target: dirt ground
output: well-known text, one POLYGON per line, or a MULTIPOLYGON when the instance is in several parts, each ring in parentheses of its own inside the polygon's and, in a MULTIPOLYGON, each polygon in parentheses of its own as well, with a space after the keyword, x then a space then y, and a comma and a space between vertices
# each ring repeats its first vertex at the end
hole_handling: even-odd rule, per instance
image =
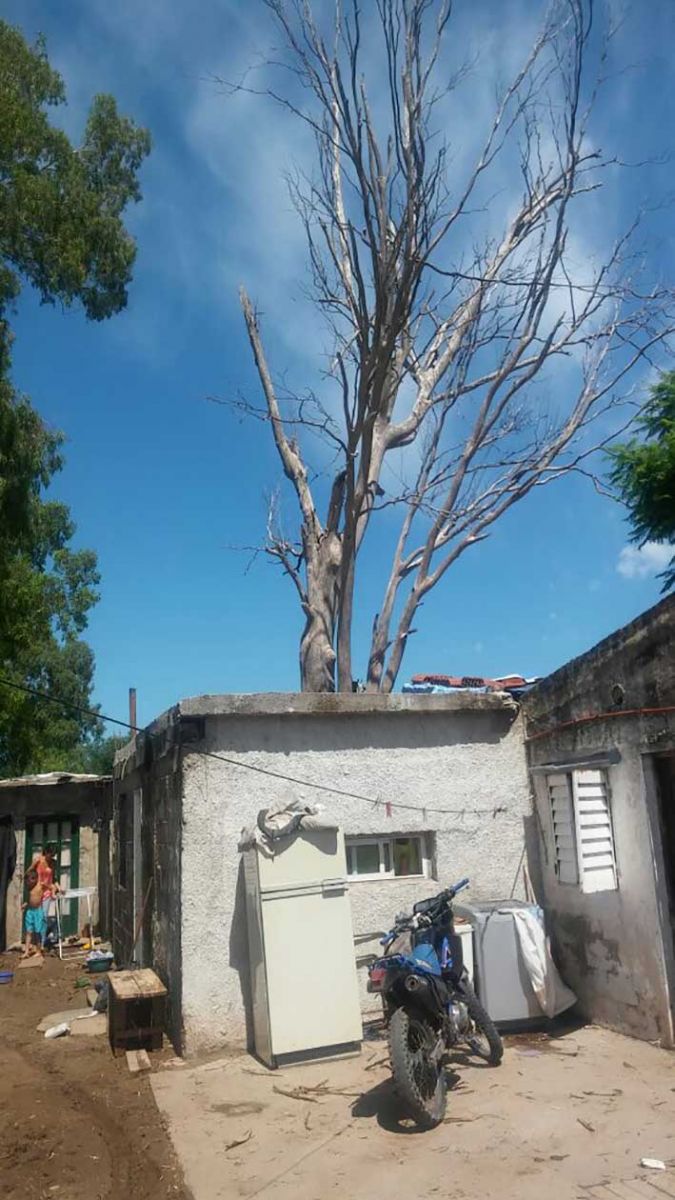
MULTIPOLYGON (((390 1082, 384 1042, 367 1040, 359 1058, 270 1072, 245 1054, 176 1066, 170 1048, 154 1056, 150 1075, 130 1075, 124 1057, 112 1057, 105 1036, 45 1040, 35 1027, 48 1013, 86 1005, 84 991, 74 987, 82 965, 48 959, 43 968, 15 972, 14 982, 0 990, 0 1196, 9 1198, 64 1200, 244 1200, 330 1200, 331 1195, 354 1200, 430 1200, 449 1195, 458 1200, 656 1200, 675 1197, 675 1056, 667 1051, 593 1027, 571 1030, 556 1038, 536 1035, 508 1039, 503 1066, 495 1070, 458 1055, 451 1065, 447 1121, 438 1129, 421 1134, 403 1117, 390 1082), (640 1167, 642 1156, 663 1159, 668 1169, 657 1173, 640 1167)), ((16 968, 16 956, 3 956, 0 968, 16 968)))
POLYGON ((366 1042, 360 1058, 270 1072, 246 1055, 157 1073, 152 1076, 153 1089, 166 1118, 194 1200, 229 1200, 258 1197, 262 1200, 404 1200, 452 1196, 454 1200, 664 1200, 675 1197, 675 1057, 667 1051, 593 1027, 585 1027, 556 1038, 531 1036, 508 1039, 503 1065, 495 1069, 457 1055, 449 1072, 451 1086, 446 1123, 431 1132, 419 1132, 402 1117, 389 1079, 384 1042, 366 1042), (659 1173, 639 1167, 642 1156, 664 1159, 669 1169, 659 1173))
MULTIPOLYGON (((106 1037, 70 1036, 48 1041, 35 1027, 49 1013, 86 1006, 85 992, 73 985, 84 973, 81 964, 48 957, 43 967, 16 971, 17 954, 0 956, 0 969, 15 970, 13 982, 0 988, 0 1196, 28 1200, 129 1200, 130 1196, 151 1200, 187 1200, 179 1166, 153 1098, 147 1075, 130 1075, 124 1056, 113 1058, 106 1037)), ((156 1066, 174 1054, 171 1048, 151 1057, 156 1066)))

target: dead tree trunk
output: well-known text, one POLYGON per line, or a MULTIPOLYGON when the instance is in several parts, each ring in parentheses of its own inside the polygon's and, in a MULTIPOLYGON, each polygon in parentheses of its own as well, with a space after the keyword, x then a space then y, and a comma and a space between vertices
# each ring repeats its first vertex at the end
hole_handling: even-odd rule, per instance
POLYGON ((604 156, 589 125, 612 34, 601 37, 593 0, 557 0, 499 97, 463 176, 442 136, 468 108, 453 109, 453 94, 470 76, 463 61, 451 62, 460 39, 444 39, 453 11, 452 0, 335 0, 333 11, 305 0, 263 0, 285 41, 287 60, 267 64, 270 71, 282 67, 279 86, 266 81, 260 90, 310 129, 316 142, 316 171, 295 175, 289 185, 307 240, 313 297, 331 332, 330 356, 321 360, 322 389, 336 388, 338 399, 283 393, 283 415, 264 351, 256 312, 244 290, 240 297, 265 404, 247 409, 270 426, 285 476, 295 494, 295 540, 269 522, 266 552, 278 561, 295 586, 306 621, 300 644, 301 686, 310 691, 352 688, 352 621, 359 604, 357 561, 374 522, 394 548, 373 627, 366 679, 368 690, 389 692, 395 684, 421 604, 465 551, 484 540, 505 512, 536 489, 574 471, 593 478, 588 458, 627 426, 623 415, 612 423, 612 412, 632 400, 627 377, 675 331, 675 293, 646 279, 632 243, 637 219, 616 240, 573 254, 592 194, 616 173, 617 158, 604 156), (331 446, 314 474, 308 467, 312 436, 331 446), (383 508, 399 515, 396 528, 378 517, 383 508), (485 210, 489 214, 484 230, 474 228, 485 210), (327 499, 324 480, 332 474, 334 483, 327 499), (504 178, 512 189, 503 203, 504 178))
POLYGON ((300 643, 300 678, 302 690, 312 692, 335 692, 335 667, 336 659, 335 644, 338 583, 341 559, 341 544, 338 535, 334 533, 322 534, 311 548, 307 542, 316 535, 303 530, 303 541, 306 547, 305 558, 307 563, 305 587, 306 591, 306 601, 304 605, 306 620, 300 643))

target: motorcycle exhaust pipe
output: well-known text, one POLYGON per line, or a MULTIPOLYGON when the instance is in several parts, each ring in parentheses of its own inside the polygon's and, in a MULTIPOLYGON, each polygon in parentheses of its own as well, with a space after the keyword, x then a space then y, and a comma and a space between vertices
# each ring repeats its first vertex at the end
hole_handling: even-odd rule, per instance
POLYGON ((423 989, 426 985, 425 981, 421 980, 418 976, 410 975, 405 980, 405 987, 410 993, 415 993, 423 989))

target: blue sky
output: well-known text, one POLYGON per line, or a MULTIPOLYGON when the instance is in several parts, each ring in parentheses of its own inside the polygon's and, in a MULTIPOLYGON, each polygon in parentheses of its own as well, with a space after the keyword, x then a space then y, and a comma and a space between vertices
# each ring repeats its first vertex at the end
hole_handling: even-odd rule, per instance
MULTIPOLYGON (((284 190, 283 170, 308 152, 301 135, 277 112, 250 97, 229 99, 210 81, 214 74, 234 79, 274 39, 257 3, 148 0, 5 0, 2 14, 32 38, 43 31, 51 60, 65 77, 70 103, 59 119, 77 137, 92 93, 110 90, 124 110, 151 129, 155 147, 142 172, 143 201, 129 216, 140 249, 127 311, 103 325, 88 324, 79 314, 41 306, 24 292, 15 325, 14 377, 47 420, 67 433, 67 463, 53 490, 73 508, 78 544, 98 551, 103 593, 87 631, 97 659, 95 699, 110 714, 125 716, 127 688, 137 686, 140 718, 144 723, 181 697, 204 692, 292 690, 297 687, 297 642, 302 620, 289 584, 268 564, 232 547, 256 544, 264 531, 267 492, 280 481, 279 465, 267 433, 207 399, 257 392, 236 291, 243 280, 266 313, 269 358, 298 381, 313 374, 312 326, 301 295, 304 267, 302 239, 284 190)), ((422 608, 398 684, 417 671, 482 674, 547 673, 659 599, 658 554, 628 552, 623 511, 579 479, 542 490, 515 508, 487 541, 465 556, 422 608)), ((598 135, 627 159, 645 159, 673 149, 675 79, 669 55, 675 30, 672 0, 650 0, 650 5, 627 5, 614 50, 617 72, 599 112, 598 135)), ((457 5, 467 38, 479 55, 474 73, 484 96, 508 53, 519 54, 543 5, 486 2, 478 24, 467 3, 457 5)), ((636 204, 662 198, 672 186, 672 166, 650 164, 613 177, 594 219, 613 225, 636 204)), ((356 672, 362 674, 384 552, 375 538, 360 568, 364 598, 356 629, 356 672)), ((653 264, 667 280, 673 269, 672 209, 662 209, 649 219, 653 264)))

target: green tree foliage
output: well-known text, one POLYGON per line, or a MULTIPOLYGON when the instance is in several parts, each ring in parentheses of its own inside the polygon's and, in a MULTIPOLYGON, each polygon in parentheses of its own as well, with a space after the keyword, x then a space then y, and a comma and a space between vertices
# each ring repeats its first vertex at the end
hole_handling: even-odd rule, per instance
POLYGON ((119 113, 113 96, 101 95, 94 97, 80 147, 74 146, 66 134, 50 122, 49 109, 65 103, 64 81, 49 64, 43 39, 29 47, 19 30, 0 20, 0 254, 0 309, 6 309, 19 293, 23 279, 35 286, 44 302, 81 303, 88 317, 99 321, 124 308, 136 251, 134 241, 121 220, 127 204, 140 198, 137 172, 150 147, 149 134, 119 113))
POLYGON ((106 737, 98 737, 91 741, 84 749, 82 760, 82 770, 88 773, 103 775, 112 775, 113 764, 115 753, 128 742, 131 734, 125 735, 113 735, 106 737))
MULTIPOLYGON (((99 580, 94 552, 70 547, 75 528, 66 505, 45 498, 45 490, 62 465, 62 435, 49 430, 27 399, 17 393, 10 377, 11 312, 25 282, 35 288, 44 303, 81 304, 87 317, 100 321, 125 307, 136 247, 122 220, 127 204, 140 198, 138 170, 149 149, 149 134, 120 113, 112 96, 95 96, 79 147, 50 121, 50 110, 66 102, 63 80, 49 64, 43 39, 30 47, 19 30, 0 22, 0 673, 18 683, 46 690, 77 706, 88 707, 94 667, 93 653, 82 638, 99 580)), ((30 770, 78 769, 89 744, 100 744, 103 728, 98 720, 0 686, 0 775, 30 770)))
MULTIPOLYGON (((637 423, 641 436, 611 450, 612 465, 610 478, 627 507, 632 528, 631 540, 639 544, 651 541, 671 545, 675 544, 675 371, 666 374, 652 387, 649 398, 637 423)), ((664 592, 675 586, 675 553, 667 569, 662 575, 664 592)))
MULTIPOLYGON (((43 497, 53 473, 61 467, 60 436, 48 430, 28 402, 12 395, 7 381, 0 381, 0 667, 3 678, 57 695, 77 706, 88 707, 94 667, 93 653, 81 638, 90 608, 96 601, 99 578, 94 552, 69 547, 75 530, 66 505, 43 497)), ((0 775, 11 775, 28 770, 74 769, 80 743, 99 732, 100 722, 4 686, 0 688, 0 775)))

